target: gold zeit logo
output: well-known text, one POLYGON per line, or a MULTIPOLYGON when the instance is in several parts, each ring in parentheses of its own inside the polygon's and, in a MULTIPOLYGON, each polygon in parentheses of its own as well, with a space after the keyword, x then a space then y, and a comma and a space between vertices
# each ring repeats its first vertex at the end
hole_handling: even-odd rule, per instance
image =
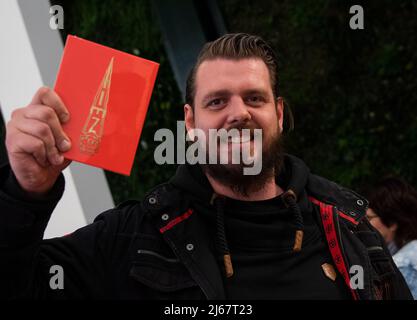
POLYGON ((102 80, 95 95, 93 102, 90 107, 89 114, 81 132, 79 148, 80 148, 80 152, 87 154, 92 155, 98 152, 104 129, 104 124, 107 111, 107 107, 110 91, 114 57, 112 57, 102 80))

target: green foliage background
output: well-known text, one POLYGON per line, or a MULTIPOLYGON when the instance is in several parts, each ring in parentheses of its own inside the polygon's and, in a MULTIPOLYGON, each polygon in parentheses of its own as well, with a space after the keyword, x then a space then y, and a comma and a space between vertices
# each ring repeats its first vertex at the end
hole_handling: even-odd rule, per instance
POLYGON ((417 1, 362 1, 365 18, 365 29, 353 31, 349 27, 349 7, 357 2, 327 0, 305 1, 262 1, 262 6, 250 6, 251 1, 235 1, 221 1, 231 31, 257 32, 273 43, 281 58, 281 94, 289 100, 295 114, 296 129, 287 142, 287 149, 303 158, 314 171, 350 187, 362 189, 383 175, 392 173, 400 175, 416 185, 417 117, 415 110, 417 100, 417 1))
MULTIPOLYGON (((277 51, 280 59, 280 73, 281 93, 288 101, 295 115, 295 130, 287 137, 286 146, 288 151, 304 159, 313 171, 354 189, 360 189, 374 182, 383 175, 390 173, 401 175, 416 186, 417 180, 415 158, 417 147, 417 114, 415 110, 417 99, 417 2, 381 0, 360 3, 336 0, 295 1, 287 0, 277 1, 219 0, 219 4, 229 31, 259 34, 269 41, 277 51), (365 30, 351 30, 349 26, 349 7, 354 4, 362 4, 365 15, 365 30)), ((75 0, 70 2, 62 2, 65 10, 65 33, 69 33, 156 61, 161 64, 132 174, 126 177, 107 172, 108 180, 116 203, 131 198, 139 198, 153 186, 168 179, 175 171, 175 165, 157 166, 153 159, 154 147, 153 136, 156 129, 166 127, 175 130, 176 120, 183 117, 182 99, 175 82, 163 45, 158 23, 148 0, 126 1, 75 0)))

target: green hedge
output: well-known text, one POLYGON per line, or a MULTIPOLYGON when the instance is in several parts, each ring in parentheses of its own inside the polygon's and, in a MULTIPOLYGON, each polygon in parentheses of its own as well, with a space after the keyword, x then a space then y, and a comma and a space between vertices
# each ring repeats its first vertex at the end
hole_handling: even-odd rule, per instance
POLYGON ((315 172, 355 189, 362 189, 386 174, 398 174, 417 184, 416 158, 417 146, 417 114, 415 110, 417 103, 417 2, 384 0, 355 2, 330 0, 300 1, 283 0, 279 1, 261 1, 255 6, 252 1, 222 0, 221 5, 230 32, 246 32, 258 34, 271 42, 278 52, 281 62, 280 82, 282 95, 289 101, 295 114, 295 130, 287 139, 287 150, 303 158, 315 172), (349 25, 349 9, 352 4, 362 4, 364 11, 365 30, 350 30, 349 25))

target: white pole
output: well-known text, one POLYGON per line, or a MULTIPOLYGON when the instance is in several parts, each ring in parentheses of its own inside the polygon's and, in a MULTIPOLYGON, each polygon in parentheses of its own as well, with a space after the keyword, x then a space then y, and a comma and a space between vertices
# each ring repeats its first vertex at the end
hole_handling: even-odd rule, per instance
MULTIPOLYGON (((44 85, 53 87, 63 48, 62 42, 58 30, 51 30, 49 23, 51 16, 49 12, 50 4, 47 0, 28 1, 0 0, 0 103, 2 113, 6 122, 9 120, 13 109, 27 105, 38 88, 44 85)), ((114 206, 112 198, 103 171, 98 169, 74 163, 63 172, 66 179, 66 187, 64 195, 54 212, 45 233, 45 239, 65 235, 91 222, 98 213, 114 206)))

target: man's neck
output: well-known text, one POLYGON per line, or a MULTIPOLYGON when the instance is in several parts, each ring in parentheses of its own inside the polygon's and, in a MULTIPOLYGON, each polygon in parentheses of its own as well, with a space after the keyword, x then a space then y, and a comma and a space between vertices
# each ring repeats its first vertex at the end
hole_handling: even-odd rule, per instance
POLYGON ((230 187, 225 185, 221 183, 217 180, 206 173, 207 178, 213 189, 216 193, 220 195, 225 196, 232 199, 246 201, 258 201, 271 199, 283 193, 282 188, 277 185, 275 181, 274 175, 269 178, 261 189, 252 192, 251 191, 247 197, 237 192, 230 187))

